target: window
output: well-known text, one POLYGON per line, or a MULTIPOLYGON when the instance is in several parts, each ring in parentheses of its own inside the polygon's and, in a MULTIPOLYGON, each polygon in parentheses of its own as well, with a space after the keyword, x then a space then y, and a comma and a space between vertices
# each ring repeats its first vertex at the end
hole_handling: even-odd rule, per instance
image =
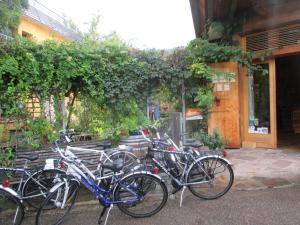
POLYGON ((22 31, 22 37, 25 37, 29 39, 33 39, 32 38, 33 35, 25 31, 22 31))

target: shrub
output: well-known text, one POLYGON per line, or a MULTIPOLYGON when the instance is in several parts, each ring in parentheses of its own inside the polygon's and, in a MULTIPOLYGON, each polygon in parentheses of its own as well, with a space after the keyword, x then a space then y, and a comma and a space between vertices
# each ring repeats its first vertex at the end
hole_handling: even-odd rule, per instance
POLYGON ((211 150, 220 150, 224 149, 225 145, 227 144, 227 140, 222 137, 218 129, 216 128, 215 128, 212 133, 213 134, 209 134, 207 133, 202 131, 194 135, 195 137, 196 138, 202 141, 202 143, 206 146, 211 150))

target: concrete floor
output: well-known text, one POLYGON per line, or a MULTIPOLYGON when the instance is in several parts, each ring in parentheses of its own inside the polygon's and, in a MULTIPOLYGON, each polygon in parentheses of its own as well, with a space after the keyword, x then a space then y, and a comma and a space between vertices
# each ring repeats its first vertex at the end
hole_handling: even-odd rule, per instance
POLYGON ((278 136, 278 149, 289 151, 295 151, 300 153, 300 134, 288 133, 280 133, 279 131, 278 136))
MULTIPOLYGON (((178 197, 173 200, 169 199, 166 206, 158 213, 152 217, 141 219, 136 219, 125 215, 115 207, 113 209, 108 220, 108 225, 299 225, 300 217, 299 209, 300 207, 300 187, 292 187, 294 188, 273 189, 250 191, 242 191, 232 190, 220 199, 209 201, 199 199, 187 192, 184 198, 183 205, 180 209, 178 197)), ((97 224, 97 220, 101 209, 100 205, 90 205, 86 206, 76 206, 71 212, 63 223, 65 225, 92 225, 97 224)), ((28 215, 23 223, 25 225, 33 225, 35 219, 34 215, 28 215)))

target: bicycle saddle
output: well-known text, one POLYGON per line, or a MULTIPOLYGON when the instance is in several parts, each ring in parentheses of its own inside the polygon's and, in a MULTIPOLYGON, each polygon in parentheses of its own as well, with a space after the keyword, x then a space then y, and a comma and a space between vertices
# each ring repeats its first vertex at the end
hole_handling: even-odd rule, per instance
POLYGON ((33 154, 23 155, 17 155, 17 158, 20 159, 26 159, 30 161, 33 161, 38 159, 39 157, 39 155, 35 153, 31 153, 33 154))
POLYGON ((103 150, 110 148, 111 148, 112 144, 111 146, 111 142, 107 141, 103 141, 102 143, 96 144, 96 147, 99 147, 105 149, 103 150))
POLYGON ((119 172, 123 167, 124 163, 122 159, 116 159, 118 160, 114 160, 113 162, 108 162, 103 164, 102 167, 103 168, 109 169, 115 172, 119 172))

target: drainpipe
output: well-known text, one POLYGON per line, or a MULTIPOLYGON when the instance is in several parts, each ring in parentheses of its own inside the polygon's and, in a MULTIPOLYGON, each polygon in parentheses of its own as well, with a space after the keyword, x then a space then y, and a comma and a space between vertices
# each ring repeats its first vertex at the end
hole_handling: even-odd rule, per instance
POLYGON ((185 86, 183 81, 182 88, 182 124, 181 128, 182 126, 181 132, 182 130, 181 134, 183 135, 182 138, 183 144, 185 141, 186 125, 186 111, 185 96, 185 86))

